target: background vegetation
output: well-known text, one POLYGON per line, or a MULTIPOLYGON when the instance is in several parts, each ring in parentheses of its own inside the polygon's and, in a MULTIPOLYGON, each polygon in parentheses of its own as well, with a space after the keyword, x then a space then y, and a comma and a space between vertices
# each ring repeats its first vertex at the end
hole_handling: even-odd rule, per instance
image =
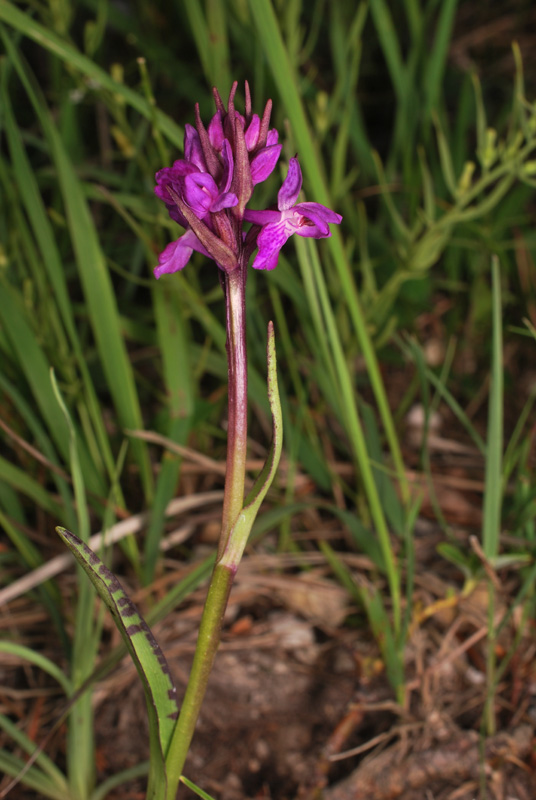
MULTIPOLYGON (((482 48, 466 37, 499 18, 464 1, 346 2, 258 0, 183 0, 174 4, 93 0, 14 3, 0 0, 1 71, 0 418, 1 598, 15 602, 18 580, 62 552, 53 527, 59 523, 85 537, 129 519, 114 563, 135 585, 146 587, 147 617, 162 618, 205 578, 211 565, 195 545, 183 544, 174 555, 191 566, 188 577, 163 593, 156 588, 166 569, 161 547, 173 497, 198 497, 200 506, 214 501, 225 453, 226 370, 223 302, 214 266, 196 255, 183 273, 156 282, 151 275, 159 251, 180 232, 153 194, 154 172, 181 156, 184 123, 191 122, 196 101, 205 120, 212 115, 212 85, 225 97, 233 80, 249 80, 256 111, 273 98, 273 123, 284 134, 283 162, 298 151, 304 174, 305 196, 343 213, 343 224, 327 241, 300 240, 288 245, 273 274, 249 273, 248 298, 252 458, 263 453, 270 432, 264 384, 266 321, 275 320, 285 425, 285 454, 279 484, 256 524, 254 548, 277 553, 321 552, 333 579, 345 587, 357 608, 350 623, 376 638, 389 684, 401 704, 407 696, 406 644, 415 620, 415 526, 425 506, 442 533, 437 557, 458 565, 461 593, 487 575, 489 620, 482 719, 489 734, 499 725, 493 696, 520 642, 499 658, 493 643, 516 609, 532 620, 534 569, 534 327, 536 320, 534 193, 536 170, 536 95, 529 49, 510 42, 532 17, 531 2, 510 4, 505 27, 482 48), (446 436, 475 446, 482 473, 481 515, 462 521, 463 536, 431 487, 431 470, 449 472, 448 462, 432 465, 429 449, 408 447, 407 412, 419 404, 425 441, 438 408, 449 423, 446 436), (501 617, 495 613, 496 574, 513 569, 512 594, 501 617), (311 520, 343 530, 338 538, 297 536, 311 520), (368 556, 367 574, 358 576, 346 563, 343 554, 354 551, 368 556)), ((39 642, 28 642, 24 625, 9 625, 0 650, 49 673, 69 697, 105 657, 113 663, 91 585, 80 575, 76 595, 50 579, 32 588, 32 602, 45 607, 56 656, 48 661, 39 642)), ((23 779, 47 797, 97 798, 91 692, 71 707, 63 771, 42 755, 23 779)), ((22 718, 6 707, 0 720, 5 733, 0 769, 14 776, 33 747, 22 718)), ((283 176, 276 174, 258 201, 271 203, 283 176)))

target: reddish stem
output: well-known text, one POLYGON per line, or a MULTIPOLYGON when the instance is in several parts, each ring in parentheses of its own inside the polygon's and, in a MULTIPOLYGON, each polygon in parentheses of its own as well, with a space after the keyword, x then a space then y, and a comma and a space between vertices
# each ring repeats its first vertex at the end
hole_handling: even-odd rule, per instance
POLYGON ((218 559, 223 554, 232 528, 242 508, 244 495, 245 471, 247 448, 247 365, 245 303, 245 287, 246 265, 242 257, 237 269, 224 275, 227 318, 227 337, 226 346, 228 358, 228 438, 225 489, 222 517, 222 527, 218 552, 218 559))

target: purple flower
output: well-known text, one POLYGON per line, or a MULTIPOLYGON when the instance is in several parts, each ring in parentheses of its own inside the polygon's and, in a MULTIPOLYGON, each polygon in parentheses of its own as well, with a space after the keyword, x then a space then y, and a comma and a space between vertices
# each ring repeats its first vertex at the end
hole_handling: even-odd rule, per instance
MULTIPOLYGON (((262 148, 254 155, 250 162, 250 167, 253 186, 266 180, 273 171, 281 154, 282 145, 276 143, 262 148)), ((277 142, 277 130, 275 133, 277 142)))
POLYGON ((318 203, 308 202, 296 204, 302 185, 302 174, 298 159, 295 157, 290 159, 288 173, 278 194, 278 210, 266 210, 260 211, 246 210, 244 216, 245 220, 261 226, 257 239, 258 253, 253 263, 253 268, 270 270, 276 267, 280 250, 291 235, 296 234, 304 237, 323 238, 331 236, 329 224, 339 224, 343 217, 318 203))
POLYGON ((210 254, 190 227, 186 217, 189 209, 198 221, 205 220, 208 216, 207 227, 211 232, 213 225, 209 215, 217 213, 237 205, 238 201, 237 195, 229 191, 233 177, 233 154, 228 140, 223 139, 221 143, 220 166, 218 178, 219 184, 207 170, 198 133, 192 126, 187 125, 185 132, 185 159, 177 160, 172 167, 161 169, 156 175, 157 184, 155 188, 156 195, 165 202, 170 217, 187 229, 186 233, 177 240, 166 247, 159 257, 159 264, 153 272, 158 279, 162 274, 175 272, 184 268, 194 249, 211 258, 210 254))
POLYGON ((297 203, 302 183, 302 174, 297 158, 291 158, 287 176, 278 194, 277 210, 248 211, 247 206, 256 185, 266 180, 275 168, 281 152, 278 131, 269 127, 272 107, 270 99, 266 104, 262 117, 253 113, 249 85, 245 83, 245 111, 243 115, 235 109, 234 100, 237 87, 236 81, 232 86, 226 108, 217 90, 213 91, 216 111, 207 128, 202 121, 196 104, 196 126, 185 125, 184 158, 157 172, 155 193, 165 204, 171 218, 185 229, 185 233, 165 248, 154 271, 156 277, 184 269, 194 250, 215 261, 221 270, 230 273, 240 267, 245 269, 252 253, 258 246, 258 253, 252 266, 258 269, 273 269, 277 264, 280 249, 293 233, 307 237, 322 238, 331 236, 329 224, 339 224, 342 217, 319 203, 297 203), (254 223, 247 233, 242 229, 244 221, 254 223))
MULTIPOLYGON (((185 151, 191 158, 176 161, 171 168, 163 168, 156 175, 157 186, 155 188, 156 195, 165 202, 171 217, 184 226, 188 225, 177 204, 177 197, 186 204, 200 220, 210 212, 215 213, 225 208, 230 208, 238 204, 238 200, 235 194, 229 191, 233 176, 233 156, 228 140, 223 140, 221 153, 222 169, 218 185, 212 176, 207 172, 201 152, 195 145, 195 140, 188 142, 189 131, 186 135, 185 151)), ((197 134, 191 126, 187 126, 197 138, 197 134)))
POLYGON ((168 244, 159 256, 159 264, 154 270, 154 274, 157 279, 162 275, 176 272, 183 269, 188 262, 194 250, 210 258, 210 255, 201 243, 193 231, 189 229, 179 239, 168 244))
POLYGON ((252 113, 249 86, 245 85, 245 115, 236 112, 234 98, 238 84, 234 82, 226 109, 216 89, 214 93, 216 112, 206 129, 201 119, 198 104, 196 108, 196 126, 185 125, 184 158, 176 161, 172 167, 161 169, 156 175, 155 193, 165 204, 171 218, 186 229, 186 233, 177 240, 166 247, 159 257, 159 265, 154 271, 156 277, 183 269, 195 249, 214 260, 222 270, 230 272, 236 269, 239 261, 246 263, 255 245, 252 236, 247 240, 242 230, 245 209, 255 185, 267 179, 276 166, 281 151, 277 130, 269 128, 272 104, 269 100, 261 117, 252 113))
POLYGON ((247 151, 253 154, 250 158, 250 167, 253 186, 266 180, 275 168, 283 145, 278 144, 279 133, 276 129, 269 129, 266 136, 266 145, 258 147, 261 133, 261 122, 260 118, 257 114, 253 114, 248 124, 243 116, 236 112, 236 116, 244 130, 244 135, 247 151))

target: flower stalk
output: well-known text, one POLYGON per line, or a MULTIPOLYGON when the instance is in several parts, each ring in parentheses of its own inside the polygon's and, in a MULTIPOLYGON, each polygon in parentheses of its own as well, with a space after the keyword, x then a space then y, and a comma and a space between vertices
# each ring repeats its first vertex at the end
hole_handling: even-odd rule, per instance
POLYGON ((245 264, 230 272, 223 274, 222 280, 226 301, 228 376, 228 433, 227 462, 221 530, 217 560, 210 583, 201 621, 194 659, 185 696, 166 759, 168 786, 167 800, 174 800, 203 700, 214 661, 220 642, 222 624, 235 573, 238 566, 218 563, 224 553, 235 523, 243 507, 247 446, 247 368, 245 312, 245 264))
POLYGON ((224 289, 226 298, 227 336, 226 346, 228 361, 228 435, 226 473, 221 532, 219 543, 218 558, 222 555, 234 524, 243 506, 247 447, 247 366, 245 308, 245 297, 246 265, 240 264, 237 270, 223 276, 224 289))
POLYGON ((234 570, 217 563, 212 575, 201 621, 194 659, 185 695, 166 757, 167 789, 166 800, 175 800, 180 779, 203 701, 214 661, 220 642, 222 622, 233 582, 234 570))

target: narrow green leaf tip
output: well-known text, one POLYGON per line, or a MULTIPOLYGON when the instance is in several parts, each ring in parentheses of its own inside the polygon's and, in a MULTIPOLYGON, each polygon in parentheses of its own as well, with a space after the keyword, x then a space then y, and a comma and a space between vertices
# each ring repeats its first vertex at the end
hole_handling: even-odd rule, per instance
POLYGON ((150 628, 124 590, 120 582, 96 554, 77 535, 62 527, 56 527, 57 532, 91 580, 99 595, 110 611, 134 662, 143 683, 150 721, 151 735, 157 733, 163 761, 178 714, 177 697, 176 690, 167 661, 150 628))

